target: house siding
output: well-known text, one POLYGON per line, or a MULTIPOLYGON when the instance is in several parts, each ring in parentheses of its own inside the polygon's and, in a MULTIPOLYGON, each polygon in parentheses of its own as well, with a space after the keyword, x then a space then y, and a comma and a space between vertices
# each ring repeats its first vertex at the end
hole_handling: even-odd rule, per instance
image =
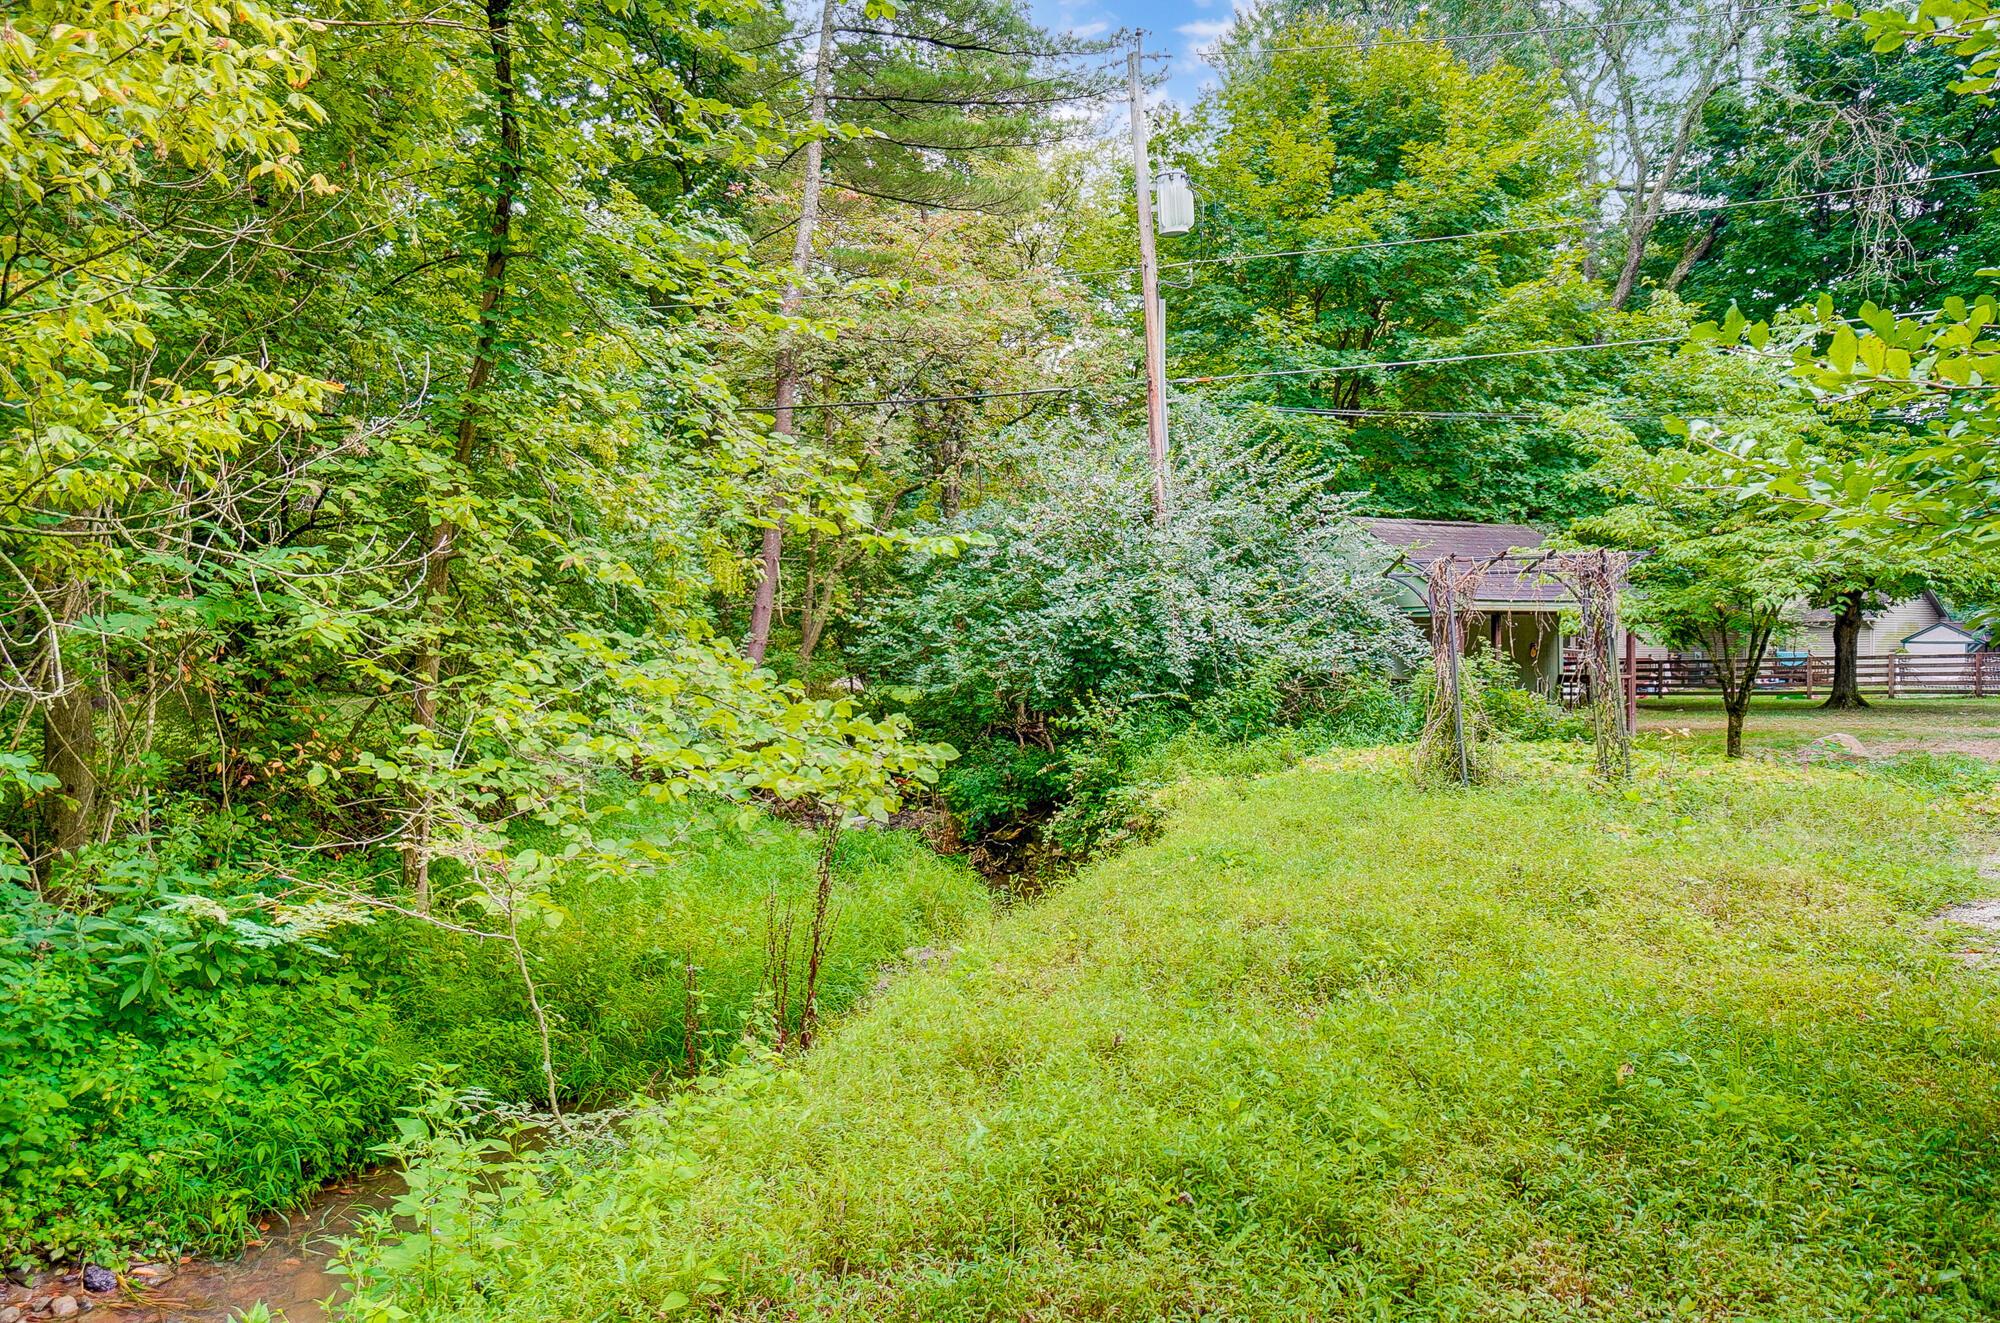
MULTIPOLYGON (((1945 618, 1926 597, 1920 596, 1892 604, 1869 619, 1862 631, 1859 651, 1865 655, 1878 655, 1896 652, 1906 637, 1945 618)), ((1827 652, 1831 652, 1830 631, 1827 652)))
MULTIPOLYGON (((1858 656, 1888 655, 1902 648, 1904 639, 1947 618, 1927 595, 1921 595, 1892 603, 1878 612, 1871 613, 1864 622, 1858 642, 1858 656)), ((1833 631, 1831 622, 1800 626, 1784 633, 1777 644, 1779 650, 1829 657, 1834 654, 1833 631)), ((1637 652, 1640 657, 1661 657, 1677 655, 1700 655, 1699 649, 1680 654, 1674 650, 1654 644, 1641 638, 1637 652)), ((1824 616, 1824 611, 1814 611, 1814 616, 1824 616)))
MULTIPOLYGON (((1892 603, 1878 612, 1869 613, 1860 632, 1857 654, 1865 656, 1887 655, 1900 649, 1904 638, 1945 618, 1925 595, 1892 603)), ((1810 624, 1787 634, 1781 644, 1784 650, 1803 652, 1816 656, 1832 656, 1834 652, 1833 625, 1828 622, 1810 624)))

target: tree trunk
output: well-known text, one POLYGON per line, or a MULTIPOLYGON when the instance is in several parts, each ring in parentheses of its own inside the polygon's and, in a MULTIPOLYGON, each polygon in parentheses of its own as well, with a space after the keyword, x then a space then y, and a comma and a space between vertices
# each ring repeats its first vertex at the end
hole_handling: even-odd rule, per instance
MULTIPOLYGON (((101 787, 99 772, 101 755, 96 726, 97 686, 64 666, 61 646, 69 627, 86 612, 92 597, 81 578, 71 577, 36 585, 47 615, 48 631, 42 663, 43 681, 54 694, 42 704, 43 728, 41 770, 57 779, 57 786, 41 795, 37 808, 39 837, 36 850, 38 866, 46 873, 47 864, 89 842, 95 830, 101 787)), ((81 517, 65 521, 65 531, 87 529, 87 522, 81 517)))
MULTIPOLYGON (((811 269, 815 228, 819 215, 823 164, 822 133, 827 116, 837 0, 823 0, 810 113, 812 136, 806 143, 800 212, 792 255, 792 274, 781 303, 781 312, 788 318, 797 314, 811 269)), ((745 653, 754 662, 764 661, 775 612, 775 598, 782 561, 781 494, 772 494, 771 525, 762 531, 758 577, 745 653)), ((774 431, 783 436, 795 435, 795 404, 800 380, 795 351, 787 341, 777 351, 774 402, 774 431)))
POLYGON ((1650 164, 1640 145, 1636 120, 1630 107, 1632 71, 1621 60, 1615 62, 1620 81, 1620 98, 1629 122, 1628 133, 1638 154, 1639 171, 1628 217, 1626 251, 1609 303, 1614 310, 1623 309, 1635 290, 1645 258, 1647 244, 1671 196, 1699 127, 1705 106, 1721 84, 1725 64, 1741 46, 1753 22, 1754 9, 1733 19, 1727 36, 1696 75, 1665 155, 1650 164))
MULTIPOLYGON (((510 0, 486 0, 487 32, 494 65, 494 100, 498 139, 494 199, 483 262, 476 342, 460 407, 453 457, 460 476, 472 465, 479 437, 478 405, 496 367, 513 217, 525 169, 512 54, 510 0)), ((412 694, 412 720, 426 732, 436 729, 437 691, 441 676, 443 636, 458 525, 445 517, 435 526, 425 549, 422 606, 426 627, 417 658, 412 694)), ((415 791, 410 807, 411 821, 402 849, 404 879, 420 910, 428 910, 431 795, 415 791)))
POLYGON ((1834 661, 1832 684, 1829 696, 1822 706, 1829 709, 1860 709, 1869 706, 1859 691, 1857 668, 1859 637, 1864 620, 1863 593, 1858 590, 1842 594, 1840 611, 1835 617, 1833 627, 1834 661))
POLYGON ((1709 252, 1722 229, 1726 218, 1725 214, 1719 213, 1690 239, 1675 267, 1661 287, 1667 291, 1676 291, 1695 265, 1709 252))
POLYGON ((43 797, 42 822, 45 837, 44 856, 66 854, 90 842, 97 817, 98 788, 95 689, 80 680, 74 680, 44 706, 42 770, 59 779, 57 789, 43 797))
POLYGON ((1725 756, 1734 759, 1742 756, 1742 734, 1750 701, 1755 692, 1758 673, 1777 621, 1774 615, 1766 620, 1754 620, 1735 638, 1728 619, 1719 619, 1709 634, 1709 654, 1719 674, 1726 718, 1725 756), (1740 637, 1742 656, 1737 658, 1732 645, 1740 637))

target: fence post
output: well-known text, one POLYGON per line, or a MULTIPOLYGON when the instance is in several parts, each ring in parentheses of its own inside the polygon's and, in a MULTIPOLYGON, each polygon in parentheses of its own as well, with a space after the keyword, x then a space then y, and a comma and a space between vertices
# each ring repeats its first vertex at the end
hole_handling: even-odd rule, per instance
POLYGON ((1897 697, 1898 687, 1899 654, 1891 653, 1887 655, 1887 697, 1893 699, 1897 697))
POLYGON ((1974 652, 1974 697, 1981 698, 1986 697, 1985 680, 1985 654, 1981 652, 1974 652))
POLYGON ((1636 733, 1637 698, 1638 692, 1638 674, 1635 636, 1627 629, 1624 639, 1624 700, 1627 736, 1636 733))
POLYGON ((1809 700, 1815 696, 1814 682, 1815 664, 1817 659, 1808 654, 1804 662, 1804 677, 1806 696, 1809 700))

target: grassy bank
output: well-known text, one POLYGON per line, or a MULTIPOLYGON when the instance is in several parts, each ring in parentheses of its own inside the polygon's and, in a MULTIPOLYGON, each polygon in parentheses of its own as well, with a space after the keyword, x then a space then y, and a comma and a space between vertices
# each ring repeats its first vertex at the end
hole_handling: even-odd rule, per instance
POLYGON ((795 1070, 746 1070, 678 1108, 563 1195, 510 1202, 500 1224, 449 1235, 370 1297, 434 1318, 654 1318, 688 1304, 734 1318, 1986 1319, 2000 1309, 2000 1047, 1991 976, 1953 964, 1924 916, 1981 886, 1954 846, 1955 810, 1860 772, 1692 764, 1646 756, 1631 796, 1593 792, 1573 767, 1540 767, 1494 788, 1432 796, 1413 791, 1392 755, 1353 755, 1340 767, 1189 786, 1160 840, 1087 869, 1061 891, 972 932, 950 965, 904 976, 795 1070))
MULTIPOLYGON (((788 958, 792 988, 803 986, 815 875, 815 838, 807 832, 772 819, 750 832, 712 831, 681 847, 672 866, 613 879, 571 874, 553 892, 567 917, 558 929, 537 935, 533 954, 535 978, 550 1015, 558 1086, 571 1104, 613 1103, 683 1071, 692 976, 698 1066, 730 1053, 765 985, 771 904, 794 925, 788 958)), ((400 950, 382 965, 400 971, 392 989, 407 1056, 457 1064, 456 1081, 522 1100, 542 1097, 540 1045, 509 950, 497 943, 477 943, 403 923, 392 931, 400 950)), ((820 1008, 832 1016, 849 1008, 909 947, 945 942, 989 904, 985 886, 963 863, 933 854, 914 834, 848 830, 836 846, 833 919, 820 976, 820 1008)), ((669 840, 681 825, 670 817, 654 825, 653 838, 669 840)))
MULTIPOLYGON (((163 883, 182 898, 76 916, 49 910, 16 887, 0 907, 0 1265, 137 1250, 230 1252, 251 1236, 261 1213, 298 1204, 325 1181, 370 1161, 398 1111, 414 1106, 432 1066, 452 1066, 451 1084, 534 1106, 545 1105, 538 1044, 511 951, 394 917, 334 931, 316 943, 246 948, 214 914, 262 885, 252 869, 229 870, 215 857, 192 857, 163 883), (126 999, 132 969, 160 971, 149 991, 126 999), (106 958, 124 941, 142 964, 106 958)), ((814 889, 814 838, 775 819, 745 834, 665 817, 641 825, 674 861, 614 877, 569 868, 553 889, 566 921, 534 932, 527 950, 551 1024, 558 1084, 570 1103, 613 1102, 682 1070, 692 964, 701 1047, 727 1049, 754 1008, 764 972, 766 905, 802 912, 814 889)), ((909 833, 848 833, 835 857, 837 919, 822 973, 822 1009, 835 1015, 860 997, 908 946, 941 940, 987 908, 986 889, 966 867, 937 857, 909 833)), ((790 963, 805 962, 803 916, 790 963)))

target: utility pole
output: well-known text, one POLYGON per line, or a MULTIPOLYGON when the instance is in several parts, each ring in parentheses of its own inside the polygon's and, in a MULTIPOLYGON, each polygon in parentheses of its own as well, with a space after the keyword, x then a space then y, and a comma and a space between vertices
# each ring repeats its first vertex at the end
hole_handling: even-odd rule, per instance
POLYGON ((1145 358, 1149 451, 1152 479, 1152 503, 1155 523, 1167 522, 1167 465, 1168 449, 1165 368, 1164 310, 1158 293, 1158 270, 1151 193, 1147 116, 1141 68, 1140 39, 1135 36, 1133 49, 1128 55, 1129 95, 1144 313, 1145 358))
MULTIPOLYGON (((801 206, 792 255, 792 273, 781 299, 781 314, 788 319, 798 313, 810 275, 822 188, 823 130, 827 117, 837 0, 823 0, 810 106, 812 133, 805 146, 801 206)), ((760 551, 760 575, 753 600, 751 626, 744 652, 752 662, 764 661, 773 621, 782 550, 781 497, 774 491, 771 498, 771 525, 763 530, 760 551)), ((796 355, 786 331, 780 331, 781 341, 777 354, 774 405, 774 431, 783 436, 795 435, 795 408, 799 383, 796 355)))

